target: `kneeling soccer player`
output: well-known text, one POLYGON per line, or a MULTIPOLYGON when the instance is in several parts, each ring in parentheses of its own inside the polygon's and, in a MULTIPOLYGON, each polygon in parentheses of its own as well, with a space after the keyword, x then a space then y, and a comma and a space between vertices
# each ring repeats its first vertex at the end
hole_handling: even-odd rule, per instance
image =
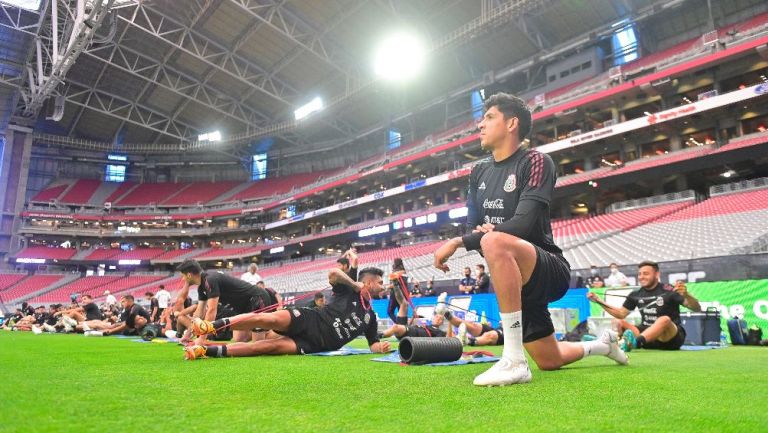
POLYGON ((192 330, 198 336, 213 333, 220 328, 229 326, 236 330, 249 330, 255 328, 274 330, 278 335, 274 338, 253 342, 214 346, 194 345, 185 348, 185 358, 190 360, 212 356, 216 357, 303 354, 337 350, 358 336, 365 335, 372 352, 387 353, 390 348, 389 342, 379 342, 377 335, 377 316, 370 306, 370 297, 383 291, 382 280, 383 271, 376 268, 367 268, 359 271, 360 282, 355 282, 342 270, 334 269, 329 272, 328 280, 332 288, 333 295, 325 308, 318 310, 307 308, 291 308, 270 313, 249 313, 210 322, 196 318, 192 324, 192 330))
POLYGON ((435 253, 435 267, 446 272, 450 270, 446 263, 460 247, 470 250, 481 250, 488 263, 504 332, 502 359, 487 371, 475 378, 474 384, 481 386, 505 385, 530 382, 533 378, 523 350, 524 348, 541 370, 554 370, 590 355, 605 355, 622 364, 627 364, 626 356, 618 347, 616 334, 609 332, 593 342, 581 343, 557 342, 554 336, 554 329, 548 309, 548 304, 562 298, 568 289, 570 266, 553 239, 550 217, 550 203, 556 180, 555 164, 548 155, 525 147, 525 142, 531 131, 532 114, 524 100, 501 92, 486 99, 484 116, 479 124, 481 148, 491 152, 491 157, 475 164, 470 175, 467 203, 468 212, 467 225, 471 233, 448 240, 435 253))

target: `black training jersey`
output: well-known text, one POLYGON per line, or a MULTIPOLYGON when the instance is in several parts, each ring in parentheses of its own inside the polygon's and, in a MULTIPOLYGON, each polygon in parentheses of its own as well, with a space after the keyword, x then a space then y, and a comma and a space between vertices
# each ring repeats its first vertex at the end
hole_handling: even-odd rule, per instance
MULTIPOLYGON (((507 159, 497 162, 490 157, 481 161, 474 166, 470 175, 467 205, 468 210, 467 225, 468 234, 477 226, 488 223, 497 225, 513 218, 519 203, 523 200, 535 200, 549 207, 556 179, 554 163, 549 156, 534 150, 520 148, 507 159)), ((548 211, 544 219, 539 220, 531 238, 525 240, 551 253, 561 254, 562 250, 554 243, 548 211)))
POLYGON ((198 286, 198 301, 206 301, 210 298, 219 298, 219 303, 234 305, 249 300, 254 297, 261 296, 265 299, 269 299, 269 295, 263 290, 245 281, 220 272, 203 272, 201 275, 201 282, 198 286))
POLYGON ((668 316, 675 324, 680 325, 680 313, 679 308, 684 302, 683 296, 672 290, 665 289, 662 284, 658 283, 652 290, 648 290, 641 288, 630 293, 624 302, 623 307, 631 311, 638 307, 640 312, 642 321, 642 326, 645 327, 651 326, 660 316, 668 316))
POLYGON ((130 308, 124 309, 120 317, 120 321, 125 323, 128 328, 135 328, 135 321, 136 317, 143 317, 148 323, 150 320, 150 315, 141 305, 135 304, 130 308))
POLYGON ((360 335, 364 335, 368 342, 369 346, 379 341, 377 334, 378 326, 376 314, 369 305, 363 305, 360 293, 343 284, 332 285, 332 296, 326 306, 318 311, 326 322, 333 327, 334 336, 337 340, 338 348, 360 335))
POLYGON ((101 311, 97 305, 93 302, 90 303, 83 306, 85 314, 86 320, 103 320, 103 315, 101 311))

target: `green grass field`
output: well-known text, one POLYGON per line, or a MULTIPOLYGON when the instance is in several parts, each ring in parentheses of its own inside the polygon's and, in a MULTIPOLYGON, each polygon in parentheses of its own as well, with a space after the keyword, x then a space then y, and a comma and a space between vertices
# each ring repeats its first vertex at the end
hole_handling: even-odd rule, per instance
POLYGON ((768 349, 742 347, 696 352, 633 351, 629 367, 620 367, 603 357, 591 358, 556 372, 535 371, 532 384, 499 388, 477 388, 471 384, 473 377, 491 364, 450 367, 410 367, 372 362, 369 355, 331 358, 300 356, 183 361, 180 347, 172 344, 140 344, 116 338, 88 338, 78 335, 33 335, 29 333, 0 332, 0 381, 4 390, 0 405, 0 432, 229 432, 234 431, 275 432, 508 432, 531 431, 583 432, 592 431, 629 432, 714 431, 753 432, 768 431, 768 349))

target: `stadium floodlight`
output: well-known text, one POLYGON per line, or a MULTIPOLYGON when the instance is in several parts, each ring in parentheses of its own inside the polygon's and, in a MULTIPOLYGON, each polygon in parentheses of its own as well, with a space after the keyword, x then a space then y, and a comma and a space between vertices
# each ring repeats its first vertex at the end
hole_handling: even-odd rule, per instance
POLYGON ((293 112, 297 121, 305 118, 311 114, 321 110, 325 107, 322 100, 320 97, 316 97, 310 101, 293 112))
POLYGON ((31 11, 38 11, 40 8, 41 0, 1 0, 0 2, 8 5, 31 11))
POLYGON ((222 137, 220 131, 216 130, 216 131, 198 135, 198 141, 205 141, 216 142, 221 141, 222 137))
POLYGON ((407 32, 397 32, 384 39, 378 47, 375 54, 374 61, 374 70, 377 76, 387 80, 396 81, 403 81, 412 78, 422 70, 426 59, 427 51, 424 43, 417 35, 407 32))

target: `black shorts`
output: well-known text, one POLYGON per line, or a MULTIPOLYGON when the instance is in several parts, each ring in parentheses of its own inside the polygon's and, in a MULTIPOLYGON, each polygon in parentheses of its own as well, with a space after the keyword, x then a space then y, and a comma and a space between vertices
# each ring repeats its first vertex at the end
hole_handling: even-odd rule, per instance
MULTIPOLYGON (((685 343, 686 333, 683 327, 677 324, 675 324, 677 328, 677 332, 675 336, 671 339, 669 341, 663 342, 657 340, 652 342, 647 342, 641 347, 645 349, 668 350, 679 350, 682 345, 685 343)), ((638 327, 641 333, 649 327, 638 327)))
POLYGON ((480 336, 488 332, 493 331, 494 331, 494 328, 487 324, 483 323, 484 324, 481 324, 482 329, 479 335, 477 336, 480 336))
POLYGON ((406 326, 406 333, 399 339, 406 337, 445 337, 446 333, 438 328, 431 326, 406 326))
POLYGON ((548 309, 548 304, 558 300, 564 296, 568 289, 570 280, 570 265, 564 257, 546 251, 534 244, 537 256, 536 266, 527 284, 522 287, 522 309, 523 343, 531 342, 548 336, 554 333, 554 329, 548 309))
POLYGON ((335 335, 322 332, 328 328, 328 324, 323 318, 320 312, 314 309, 301 307, 303 308, 293 308, 287 309, 291 314, 291 321, 288 330, 278 333, 293 339, 297 347, 297 354, 308 354, 339 349, 335 335))
POLYGON ((235 300, 228 304, 223 304, 228 306, 234 314, 244 314, 254 312, 271 312, 276 310, 277 306, 275 302, 266 294, 255 294, 248 298, 240 298, 235 300), (274 308, 269 309, 270 306, 274 306, 274 308))

